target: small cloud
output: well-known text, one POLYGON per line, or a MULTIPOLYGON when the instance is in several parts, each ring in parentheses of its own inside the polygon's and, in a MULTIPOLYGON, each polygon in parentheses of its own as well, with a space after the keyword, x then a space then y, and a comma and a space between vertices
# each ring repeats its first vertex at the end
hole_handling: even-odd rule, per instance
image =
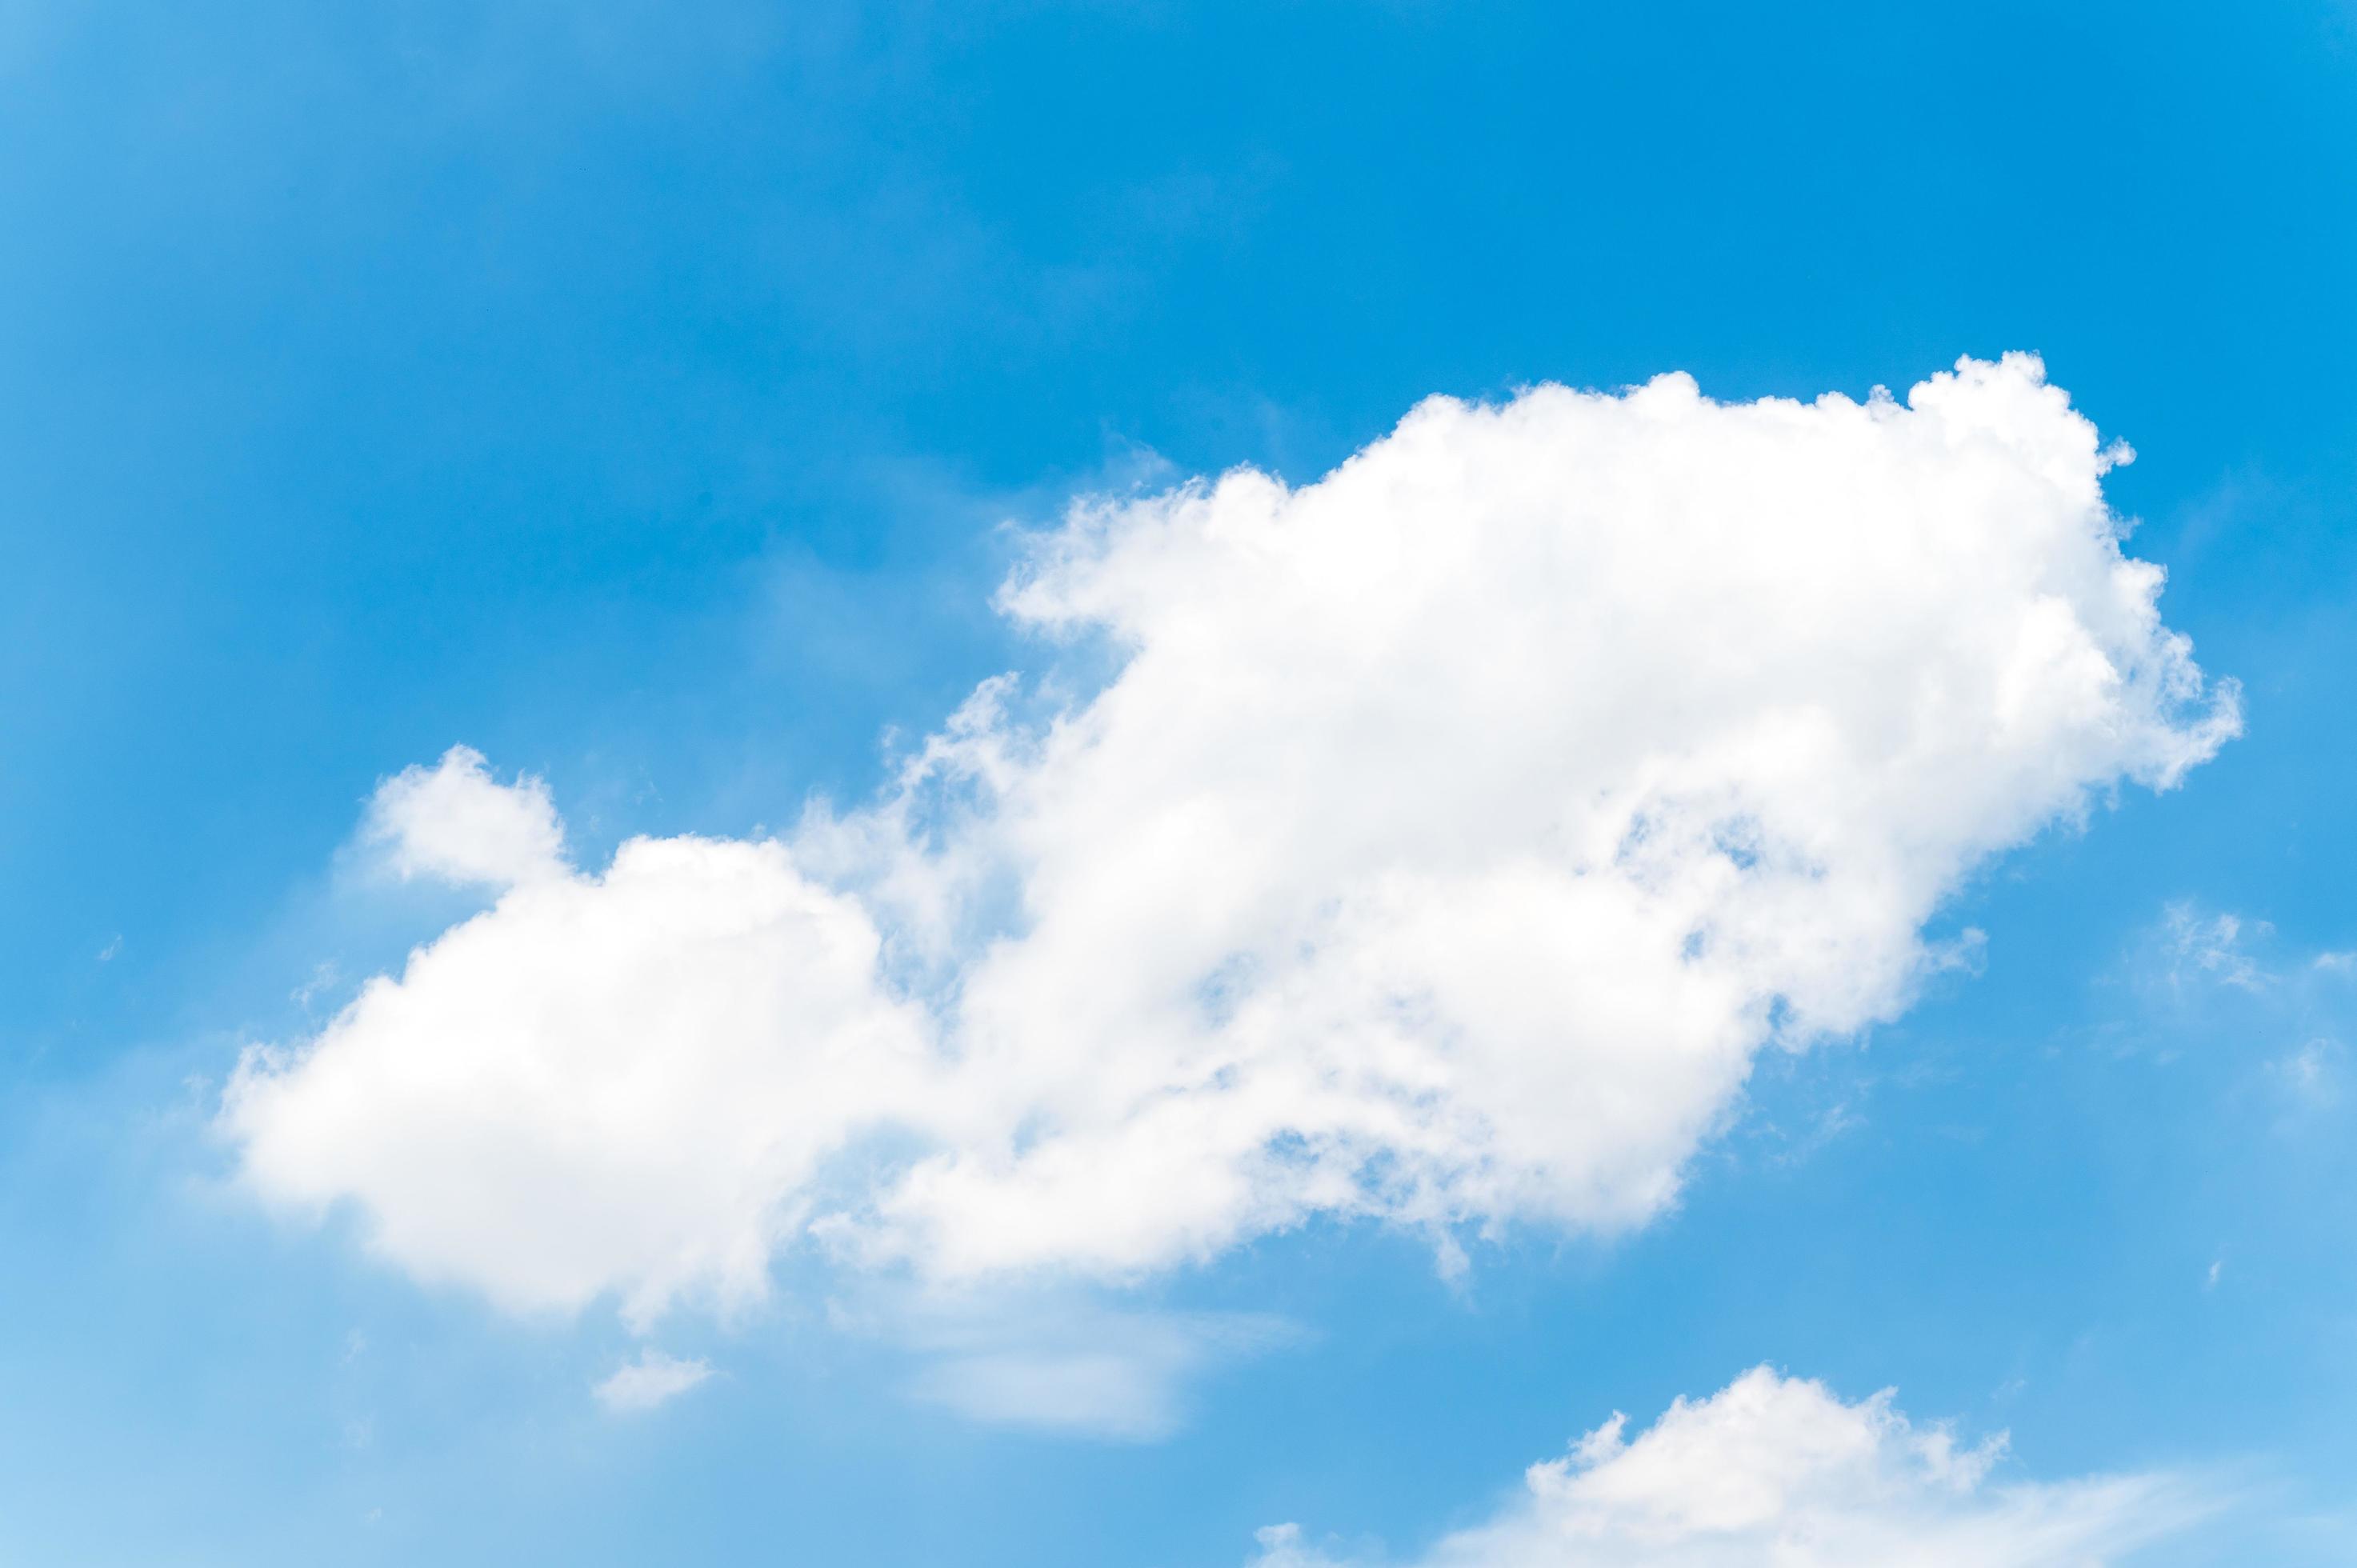
POLYGON ((498 781, 479 751, 454 745, 432 769, 414 766, 382 782, 371 799, 362 840, 383 854, 385 865, 403 881, 424 877, 460 885, 486 885, 501 887, 550 880, 565 873, 562 827, 544 780, 526 774, 511 785, 498 781))
POLYGON ((2169 904, 2163 917, 2163 947, 2168 959, 2168 979, 2171 991, 2181 993, 2191 983, 2204 983, 2256 993, 2273 978, 2249 952, 2248 942, 2271 935, 2272 928, 2265 921, 2250 922, 2228 911, 2206 915, 2189 900, 2169 904))
POLYGON ((635 1361, 625 1364, 593 1389, 594 1397, 608 1411, 622 1413, 636 1413, 655 1408, 698 1386, 713 1374, 708 1363, 701 1359, 681 1359, 649 1348, 635 1361))
POLYGON ((1984 972, 1986 965, 1987 938, 1986 931, 1976 927, 1966 927, 1951 940, 1926 942, 1925 956, 1928 972, 1935 973, 1958 973, 1976 977, 1984 972))
POLYGON ((338 965, 330 961, 317 964, 310 977, 290 993, 290 999, 307 1015, 310 1014, 317 998, 336 985, 340 976, 338 965))
POLYGON ((118 933, 111 939, 96 955, 96 961, 102 963, 111 961, 119 954, 123 946, 123 937, 118 933))
POLYGON ((862 1326, 902 1341, 928 1359, 908 1386, 909 1396, 981 1423, 1127 1442, 1159 1441, 1184 1424, 1189 1383, 1222 1364, 1262 1352, 1297 1337, 1299 1330, 1274 1316, 1242 1314, 1114 1311, 1084 1300, 993 1295, 889 1305, 862 1326))
POLYGON ((2343 1103, 2352 1020, 2349 979, 2357 976, 2357 950, 2330 950, 2286 940, 2270 923, 2181 900, 2169 903, 2130 951, 2126 969, 2144 1003, 2144 1018, 2121 1022, 2113 1036, 2159 1061, 2173 1060, 2190 1048, 2208 1052, 2222 1046, 2238 1046, 2254 1087, 2272 1096, 2288 1131, 2297 1122, 2343 1103))
POLYGON ((2338 1062, 2343 1049, 2335 1039, 2313 1038, 2272 1064, 2277 1079, 2295 1096, 2309 1105, 2324 1106, 2337 1101, 2339 1091, 2338 1062))
MULTIPOLYGON (((1617 1413, 1555 1458, 1529 1466, 1521 1491, 1423 1553, 1383 1560, 1424 1568, 1524 1568, 1534 1563, 1610 1563, 1618 1568, 1689 1568, 1699 1563, 1811 1563, 1827 1567, 1899 1563, 2011 1564, 2111 1562, 2218 1515, 2234 1500, 2212 1477, 2158 1471, 2038 1481, 1992 1478, 2007 1453, 2005 1434, 1962 1446, 1945 1423, 1910 1421, 1887 1391, 1855 1402, 1763 1366, 1707 1399, 1677 1399, 1651 1428, 1631 1435, 1629 1420, 1617 1413)), ((1371 1561, 1356 1553, 1339 1558, 1308 1543, 1300 1527, 1287 1523, 1262 1529, 1249 1568, 1346 1568, 1371 1561)))
POLYGON ((1349 1568, 1345 1564, 1306 1544, 1299 1525, 1288 1522, 1261 1528, 1254 1533, 1260 1551, 1248 1568, 1349 1568))
POLYGON ((1866 1117, 1844 1099, 1820 1110, 1805 1127, 1797 1133, 1784 1133, 1779 1127, 1766 1130, 1784 1136, 1784 1145, 1770 1156, 1770 1163, 1779 1167, 1793 1167, 1806 1163, 1844 1135, 1865 1124, 1866 1117))
POLYGON ((1149 1441, 1167 1436, 1178 1423, 1172 1368, 1163 1358, 1123 1348, 1107 1350, 997 1352, 946 1359, 927 1370, 909 1385, 912 1395, 982 1423, 1066 1432, 1130 1441, 1149 1441))
POLYGON ((2208 1267, 2205 1281, 2205 1289, 2214 1289, 2219 1283, 2222 1269, 2222 1260, 2215 1260, 2208 1267))

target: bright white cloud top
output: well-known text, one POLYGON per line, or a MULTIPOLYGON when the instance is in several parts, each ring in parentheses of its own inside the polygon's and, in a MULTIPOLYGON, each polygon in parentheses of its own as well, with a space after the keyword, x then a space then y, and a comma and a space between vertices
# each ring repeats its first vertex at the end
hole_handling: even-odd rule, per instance
MULTIPOLYGON (((1915 1426, 1893 1408, 1890 1391, 1848 1404, 1816 1382, 1787 1378, 1760 1367, 1706 1401, 1680 1401, 1632 1442, 1620 1415, 1583 1437, 1565 1458, 1531 1466, 1522 1490, 1485 1522, 1446 1538, 1415 1562, 1419 1568, 2095 1568, 2215 1512, 2222 1498, 2195 1478, 2164 1473, 2106 1477, 2051 1484, 1991 1484, 2005 1439, 1961 1449, 1944 1426, 1915 1426)), ((1265 1530, 1252 1568, 1349 1568, 1288 1525, 1265 1530)))
POLYGON ((813 1235, 838 1255, 951 1279, 1039 1269, 1120 1278, 1328 1214, 1450 1231, 1529 1222, 1605 1231, 1642 1222, 1674 1198, 1683 1163, 1735 1104, 1753 1058, 1894 1016, 1942 957, 1924 928, 1974 869, 2130 782, 2165 789, 2236 731, 2232 687, 2211 690, 2157 611, 2161 571, 2125 555, 2100 480, 2118 460, 2031 357, 1936 375, 1899 400, 1712 403, 1681 375, 1611 396, 1540 386, 1499 407, 1433 399, 1323 480, 1296 490, 1250 469, 1155 496, 1088 501, 1041 540, 1002 602, 1111 676, 986 683, 876 803, 770 841, 633 840, 601 872, 570 868, 539 782, 501 785, 465 749, 385 785, 370 822, 398 866, 506 886, 494 908, 427 943, 307 1043, 249 1054, 222 1109, 253 1188, 298 1208, 353 1203, 384 1257, 521 1309, 576 1307, 610 1292, 641 1320, 680 1300, 757 1297, 776 1249, 813 1235))
POLYGON ((404 880, 424 878, 462 885, 509 886, 549 880, 564 872, 563 827, 544 783, 533 778, 502 787, 490 779, 487 759, 470 747, 454 746, 432 770, 413 765, 378 787, 361 832, 364 843, 382 850, 388 868, 404 880))

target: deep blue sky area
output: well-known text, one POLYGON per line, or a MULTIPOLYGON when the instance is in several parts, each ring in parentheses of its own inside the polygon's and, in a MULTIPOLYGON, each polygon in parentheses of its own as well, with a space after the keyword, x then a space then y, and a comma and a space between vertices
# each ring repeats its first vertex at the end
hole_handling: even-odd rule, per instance
POLYGON ((90 3, 0 0, 0 1558, 28 1563, 1234 1564, 1279 1520, 1405 1560, 1617 1408, 1641 1422, 1762 1361, 1993 1433, 2031 1477, 2177 1466, 2233 1476, 2237 1509, 2151 1562, 2357 1560, 2357 1094, 2290 1102, 2272 1063, 2357 1033, 2357 997, 2315 961, 2357 946, 2349 683, 2357 640, 2357 15, 2350 5, 976 5, 90 3), (1256 465, 1308 483, 1436 393, 1493 399, 1543 380, 1609 389, 1683 369, 1716 399, 1851 394, 2021 349, 2137 459, 2106 483, 2204 669, 2243 682, 2248 732, 2169 795, 2136 789, 1980 874, 1933 928, 1986 931, 1980 958, 1865 1040, 1761 1058, 1745 1107, 1695 1159, 1679 1208, 1619 1241, 1513 1233, 1447 1282, 1415 1237, 1321 1221, 1140 1286, 1131 1305, 1281 1317, 1285 1331, 1193 1379, 1176 1431, 1149 1444, 995 1429, 903 1398, 898 1350, 834 1327, 807 1294, 683 1337, 719 1375, 645 1421, 609 1421, 582 1393, 630 1343, 610 1312, 521 1322, 245 1204, 208 1119, 241 1044, 296 1037, 331 1003, 453 914, 423 891, 355 898, 337 869, 372 787, 458 742, 546 780, 589 862, 630 834, 785 827, 813 793, 856 801, 979 680, 1031 657, 990 606, 1020 525, 1050 523, 1075 493, 1256 465), (2233 918, 2263 985, 2172 970, 2169 910, 2233 918))

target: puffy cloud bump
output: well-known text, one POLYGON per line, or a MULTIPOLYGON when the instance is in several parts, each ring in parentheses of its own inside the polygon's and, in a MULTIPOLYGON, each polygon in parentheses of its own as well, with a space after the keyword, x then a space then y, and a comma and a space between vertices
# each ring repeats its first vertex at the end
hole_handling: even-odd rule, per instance
MULTIPOLYGON (((268 1196, 313 1205, 350 1197, 365 1208, 372 1246, 422 1276, 470 1284, 515 1311, 570 1309, 610 1289, 643 1321, 685 1289, 735 1304, 761 1294, 771 1249, 822 1163, 880 1112, 910 1101, 926 1062, 921 1018, 875 985, 879 937, 859 906, 800 876, 781 844, 681 838, 629 842, 597 877, 563 871, 513 886, 493 907, 413 953, 401 979, 377 978, 307 1047, 248 1052, 228 1090, 223 1119, 243 1144, 245 1177, 268 1196)), ((442 768, 474 766, 457 753, 442 768)))
MULTIPOLYGON (((2215 1512, 2222 1499, 2202 1482, 2169 1473, 2105 1477, 2053 1484, 1989 1484, 2004 1439, 1960 1450, 1945 1427, 1916 1427, 1892 1407, 1890 1391, 1848 1404, 1820 1385, 1758 1368, 1706 1401, 1680 1401, 1632 1443, 1620 1415, 1580 1440, 1565 1458, 1532 1466, 1522 1491, 1486 1522, 1446 1538, 1417 1561, 1420 1568, 2095 1568, 2215 1512)), ((1349 1568, 1287 1525, 1265 1530, 1252 1568, 1349 1568)))
MULTIPOLYGON (((1892 1017, 1940 959, 1924 927, 1974 868, 2130 782, 2167 789, 2236 731, 2233 689, 2211 691, 2157 610, 2160 569, 2126 556, 2100 481, 2120 459, 2026 355, 1939 374, 1897 399, 1714 403, 1677 374, 1615 396, 1543 385, 1496 407, 1435 398, 1319 482, 1297 489, 1251 469, 1157 495, 1087 501, 1041 539, 1001 598, 1007 613, 1079 655, 1041 682, 989 682, 874 803, 763 843, 634 840, 601 872, 573 871, 538 833, 537 784, 518 784, 508 850, 404 817, 424 870, 524 866, 495 908, 423 948, 309 1042, 248 1057, 223 1110, 253 1185, 278 1201, 356 1204, 385 1255, 519 1305, 574 1305, 609 1290, 644 1315, 687 1291, 758 1293, 770 1250, 813 1229, 840 1254, 959 1277, 1041 1267, 1116 1277, 1164 1266, 1324 1212, 1443 1230, 1524 1220, 1604 1230, 1641 1223, 1674 1198, 1683 1161, 1734 1105, 1753 1058, 1892 1017), (1070 699, 1076 669, 1114 671, 1070 699)), ((414 770, 385 787, 413 805, 434 797, 414 770)), ((446 757, 475 800, 479 757, 446 757)))
POLYGON ((544 880, 560 874, 565 867, 562 826, 544 780, 528 777, 505 786, 491 779, 486 759, 469 746, 453 746, 433 769, 414 766, 382 783, 372 797, 361 834, 364 843, 380 852, 385 866, 404 880, 420 878, 501 887, 544 880))

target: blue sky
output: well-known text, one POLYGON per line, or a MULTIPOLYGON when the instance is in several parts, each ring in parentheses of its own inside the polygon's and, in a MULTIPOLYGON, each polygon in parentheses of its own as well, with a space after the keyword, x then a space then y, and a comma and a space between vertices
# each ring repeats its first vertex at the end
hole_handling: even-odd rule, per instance
MULTIPOLYGON (((2083 1551, 2140 1563, 2340 1563, 2357 1553, 2357 935, 2346 674, 2357 658, 2357 15, 2345 5, 0 5, 0 1556, 74 1563, 738 1562, 931 1564, 1527 1562, 1523 1472, 1625 1411, 1636 1434, 1763 1364, 1789 1378, 1778 1420, 1952 1422, 1960 1446, 2010 1434, 1986 1480, 1923 1483, 1888 1424, 1882 1527, 1933 1543, 2038 1486, 2085 1509, 2089 1477, 2144 1477, 2151 1528, 2097 1520, 2083 1551), (1116 1161, 1140 1146, 1095 1087, 1163 1026, 1071 974, 1130 973, 1214 871, 1119 863, 1146 799, 1220 809, 1235 779, 1295 755, 1314 789, 1288 846, 1361 808, 1396 831, 1475 817, 1555 776, 1459 751, 1429 772, 1240 651, 1306 626, 1300 671, 1357 623, 1351 592, 1268 608, 1222 545, 1263 503, 1240 490, 1172 491, 1245 464, 1332 502, 1286 536, 1365 541, 1303 581, 1506 526, 1509 467, 1568 445, 1635 502, 1596 502, 1625 551, 1527 606, 1515 571, 1373 623, 1463 682, 1430 710, 1507 714, 1507 742, 1585 693, 1708 705, 1760 654, 1813 701, 1888 669, 1891 693, 2021 606, 1928 561, 1986 478, 1835 413, 1741 435, 1706 404, 1631 435, 1618 398, 1438 422, 1365 492, 1311 488, 1434 394, 1502 406, 1523 388, 1620 389, 1684 372, 1703 396, 1862 401, 2027 350, 2132 463, 2101 474, 2206 694, 2110 697, 2047 728, 1953 729, 1947 762, 1826 765, 1673 872, 1774 873, 1781 829, 1906 886, 1871 924, 1803 895, 1796 919, 1695 894, 1712 931, 1798 931, 1793 954, 1709 972, 1743 998, 1708 1047, 1735 1079, 1666 1099, 1652 1142, 1579 1121, 1588 1048, 1463 1073, 1475 1149, 1501 1149, 1529 1063, 1569 1060, 1546 1155, 1374 1190, 1414 1163, 1401 1144, 1354 1168, 1349 1201, 1270 1183, 1319 1144, 1297 1116, 1243 1197, 1165 1233, 1115 1211, 1068 1221, 1020 1163, 927 1213, 895 1183, 924 1148, 995 1149, 972 1106, 1003 1094, 1016 1145, 1060 1118, 1116 1161), (841 1007, 977 1064, 970 1079, 867 1112, 736 1272, 599 1249, 604 1153, 548 1180, 472 1164, 487 1100, 338 1111, 329 1046, 355 1064, 573 1045, 521 944, 420 1001, 422 1025, 346 1009, 416 945, 545 895, 618 908, 626 840, 699 836, 778 877, 817 929, 883 931, 882 995, 841 1007), (895 775, 982 681, 1022 671, 997 736, 1017 757, 1005 799, 921 802, 886 850, 895 775), (1884 577, 1772 547, 1867 496, 1861 528, 1890 524, 1884 577), (872 856, 907 851, 958 913, 937 951, 872 856), (1658 1202, 1563 1185, 1592 1150, 1681 1182, 1658 1202), (1507 677, 1487 622, 1612 650, 1507 677), (594 1391, 628 1363, 709 1374, 647 1409, 594 1391), (1901 591, 1941 650, 1844 639, 1901 591), (241 1122, 241 1053, 274 1045, 287 1091, 241 1122), (1644 556, 1672 496, 1726 549, 1644 556), (1097 502, 1103 556, 1054 564, 1075 498, 1097 502), (1817 830, 1811 802, 1855 786, 1894 814, 1817 830), (1059 713, 1104 741, 1047 761, 1023 751, 1059 713), (2196 734, 2223 679, 2239 682, 2242 734, 2196 734), (457 1210, 408 1209, 423 1173, 452 1172, 457 1210)), ((1441 938, 1384 904, 1364 952, 1460 986, 1449 930, 1555 944, 1578 1017, 1604 949, 1464 888, 1441 938)), ((781 970, 670 943, 687 913, 610 939, 730 1008, 781 970)), ((716 1105, 802 1104, 808 1068, 731 1058, 697 1081, 716 1105)), ((1616 738, 1574 725, 1531 753, 1605 795, 1616 738)), ((834 969, 798 970, 748 1037, 797 1040, 834 969)), ((1290 1083, 1308 1013, 1277 1011, 1241 1071, 1290 1083)), ((491 1145, 573 1148, 566 1101, 531 1101, 491 1145)), ((1284 872, 1322 898, 1365 869, 1339 848, 1284 872)), ((1632 1001, 1592 1061, 1674 1031, 1632 1001)), ((2076 536, 2006 559, 2027 574, 2109 542, 2076 536)), ((1273 969, 1220 969, 1247 1023, 1273 969)))

